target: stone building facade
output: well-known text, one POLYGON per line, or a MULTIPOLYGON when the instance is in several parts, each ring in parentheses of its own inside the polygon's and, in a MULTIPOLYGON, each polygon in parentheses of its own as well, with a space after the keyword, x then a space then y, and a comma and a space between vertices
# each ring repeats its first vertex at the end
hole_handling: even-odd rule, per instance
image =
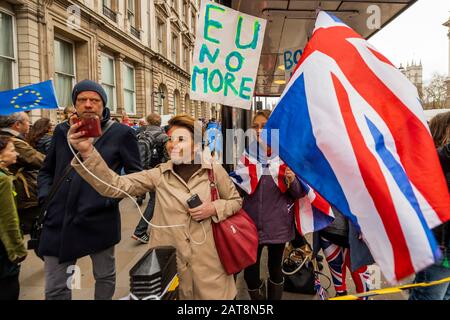
MULTIPOLYGON (((141 118, 151 112, 158 112, 163 115, 171 115, 181 113, 188 113, 198 118, 216 117, 220 109, 219 105, 190 100, 189 95, 190 71, 200 0, 72 0, 0 0, 0 80, 0 90, 6 90, 50 79, 54 80, 60 108, 71 105, 70 91, 73 85, 78 81, 85 79, 92 79, 102 84, 108 94, 110 108, 114 116, 121 116, 124 110, 131 119, 141 118)), ((32 118, 47 116, 57 121, 57 111, 37 110, 32 112, 32 118)))

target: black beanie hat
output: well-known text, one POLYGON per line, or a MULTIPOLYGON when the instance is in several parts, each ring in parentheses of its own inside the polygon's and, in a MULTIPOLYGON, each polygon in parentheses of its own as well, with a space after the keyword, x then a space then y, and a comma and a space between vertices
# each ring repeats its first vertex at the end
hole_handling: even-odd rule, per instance
POLYGON ((91 91, 95 92, 99 94, 103 102, 103 107, 106 108, 107 106, 107 96, 105 91, 101 85, 91 80, 83 80, 75 85, 72 92, 72 99, 74 107, 76 104, 77 96, 82 92, 87 91, 91 91))

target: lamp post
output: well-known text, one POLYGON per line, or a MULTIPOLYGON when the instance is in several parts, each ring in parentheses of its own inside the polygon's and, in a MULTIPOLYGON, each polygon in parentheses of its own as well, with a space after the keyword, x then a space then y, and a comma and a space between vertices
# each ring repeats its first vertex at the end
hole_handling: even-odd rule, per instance
POLYGON ((160 91, 152 92, 152 96, 156 94, 158 98, 158 112, 161 116, 163 112, 163 104, 165 97, 165 95, 163 91, 162 90, 158 90, 160 91))

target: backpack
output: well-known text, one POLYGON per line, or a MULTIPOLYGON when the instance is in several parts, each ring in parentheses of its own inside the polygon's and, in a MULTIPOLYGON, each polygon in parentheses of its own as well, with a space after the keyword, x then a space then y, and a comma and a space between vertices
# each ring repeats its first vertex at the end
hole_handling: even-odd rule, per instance
POLYGON ((164 132, 153 132, 145 130, 137 134, 138 144, 141 161, 144 169, 150 169, 155 167, 160 163, 164 162, 164 152, 162 143, 158 143, 158 137, 164 132))

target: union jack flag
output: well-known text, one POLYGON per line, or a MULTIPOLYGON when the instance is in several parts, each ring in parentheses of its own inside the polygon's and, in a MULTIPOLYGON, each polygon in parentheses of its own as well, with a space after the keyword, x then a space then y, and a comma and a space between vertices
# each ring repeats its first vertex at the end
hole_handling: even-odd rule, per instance
POLYGON ((306 196, 294 202, 294 206, 295 224, 298 231, 302 236, 312 232, 318 231, 328 226, 335 219, 330 204, 321 196, 305 183, 299 179, 302 186, 305 191, 306 196))
POLYGON ((242 189, 249 195, 254 193, 258 185, 262 175, 265 173, 264 168, 268 168, 270 174, 274 180, 274 182, 283 194, 287 189, 284 180, 287 165, 277 156, 261 159, 261 155, 256 156, 252 155, 245 150, 234 172, 230 172, 231 179, 242 189))
MULTIPOLYGON (((254 193, 264 172, 264 167, 267 167, 272 178, 282 193, 286 192, 287 188, 284 182, 287 165, 280 159, 278 155, 273 155, 270 157, 261 157, 262 152, 258 152, 256 156, 248 152, 244 152, 234 172, 230 173, 231 179, 242 189, 248 194, 254 193)), ((300 199, 296 199, 290 208, 294 215, 295 221, 295 225, 299 233, 303 235, 320 230, 328 226, 334 219, 334 215, 328 202, 305 183, 299 179, 299 181, 306 195, 300 199)))
MULTIPOLYGON (((312 37, 305 49, 303 55, 278 104, 266 125, 266 130, 279 129, 279 154, 290 168, 329 202, 360 228, 372 254, 387 280, 394 283, 436 262, 441 254, 435 239, 430 229, 443 223, 450 219, 450 198, 434 145, 423 112, 416 89, 392 63, 358 34, 335 17, 320 11, 312 37), (293 135, 297 139, 292 143, 293 135)), ((272 137, 267 136, 267 144, 278 143, 272 137)))

